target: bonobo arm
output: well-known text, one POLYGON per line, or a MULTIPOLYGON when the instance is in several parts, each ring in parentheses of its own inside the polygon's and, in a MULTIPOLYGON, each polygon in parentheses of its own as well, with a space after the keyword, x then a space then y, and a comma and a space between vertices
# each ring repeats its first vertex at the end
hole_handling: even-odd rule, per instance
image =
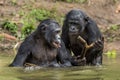
POLYGON ((95 21, 94 21, 90 18, 88 18, 88 22, 85 29, 88 36, 88 41, 87 39, 88 45, 89 45, 93 43, 94 44, 92 48, 88 49, 86 57, 87 58, 87 62, 88 64, 91 63, 93 65, 101 65, 102 63, 102 56, 104 45, 104 39, 100 31, 100 30, 97 25, 95 21))
POLYGON ((64 66, 71 66, 71 61, 70 63, 71 56, 67 51, 63 41, 61 42, 61 46, 58 50, 58 53, 57 58, 59 62, 60 60, 60 63, 64 66))
POLYGON ((61 37, 64 43, 63 47, 65 45, 66 48, 68 53, 71 54, 70 47, 70 42, 68 32, 69 34, 69 28, 68 23, 65 19, 62 29, 62 32, 61 37))
POLYGON ((99 28, 98 27, 95 21, 94 21, 90 18, 88 18, 88 23, 86 24, 86 28, 85 29, 88 36, 88 41, 87 39, 88 44, 94 43, 95 42, 99 40, 101 40, 102 36, 102 35, 99 28))
POLYGON ((98 50, 102 50, 104 46, 104 38, 101 32, 100 31, 100 30, 97 25, 95 21, 94 21, 90 18, 88 18, 88 22, 86 26, 86 32, 88 36, 88 41, 87 39, 88 44, 90 44, 94 43, 94 49, 98 50))
POLYGON ((28 47, 30 47, 30 46, 27 46, 25 47, 25 45, 23 44, 20 47, 18 51, 18 52, 15 58, 13 61, 9 66, 11 66, 11 67, 13 66, 13 67, 20 67, 24 65, 26 59, 27 59, 27 57, 29 54, 30 53, 30 50, 28 50, 29 48, 28 47), (27 49, 28 48, 28 49, 27 49))

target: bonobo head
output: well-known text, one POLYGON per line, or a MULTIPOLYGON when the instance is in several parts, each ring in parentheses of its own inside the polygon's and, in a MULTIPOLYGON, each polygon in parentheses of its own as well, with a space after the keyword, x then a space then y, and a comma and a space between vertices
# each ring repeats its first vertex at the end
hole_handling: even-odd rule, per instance
POLYGON ((83 12, 80 10, 71 10, 66 16, 66 20, 65 20, 67 24, 68 28, 69 27, 68 31, 70 32, 68 33, 75 34, 82 33, 84 30, 87 23, 88 16, 83 12))
POLYGON ((47 20, 44 20, 39 24, 38 29, 39 33, 43 39, 44 39, 46 43, 49 43, 47 44, 53 47, 58 48, 62 46, 60 46, 61 42, 61 38, 59 32, 60 34, 61 29, 58 23, 54 20, 50 19, 45 19, 47 20))

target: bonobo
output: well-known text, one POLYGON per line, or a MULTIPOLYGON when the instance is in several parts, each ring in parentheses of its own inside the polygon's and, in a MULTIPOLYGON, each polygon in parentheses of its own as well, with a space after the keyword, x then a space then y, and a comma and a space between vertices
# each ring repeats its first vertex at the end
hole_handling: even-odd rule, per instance
POLYGON ((10 66, 14 66, 18 67, 23 66, 30 64, 31 64, 43 67, 60 67, 61 65, 66 66, 71 66, 71 63, 69 61, 69 55, 68 55, 66 50, 65 47, 64 43, 63 43, 59 34, 61 30, 61 29, 58 23, 54 20, 50 19, 45 19, 47 20, 43 20, 38 26, 36 30, 25 39, 18 50, 18 52, 14 60, 10 66))
POLYGON ((75 9, 76 10, 72 10, 67 14, 65 19, 64 22, 62 29, 62 39, 65 44, 66 47, 69 54, 70 54, 72 51, 74 55, 72 59, 71 60, 72 64, 76 66, 79 65, 101 65, 102 63, 102 56, 104 44, 104 39, 95 21, 94 21, 83 12, 83 11, 75 9))

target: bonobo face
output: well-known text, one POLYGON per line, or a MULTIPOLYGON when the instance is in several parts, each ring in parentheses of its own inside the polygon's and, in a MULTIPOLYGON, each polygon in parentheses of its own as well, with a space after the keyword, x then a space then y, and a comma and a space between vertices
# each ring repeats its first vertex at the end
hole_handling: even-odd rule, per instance
POLYGON ((69 27, 69 33, 72 34, 77 34, 83 32, 83 31, 85 27, 86 22, 85 21, 85 17, 84 13, 79 10, 73 10, 69 12, 66 17, 66 20, 68 24, 67 24, 69 27))
POLYGON ((40 26, 42 35, 47 42, 49 44, 53 47, 58 48, 62 46, 60 46, 61 42, 61 38, 59 32, 60 34, 61 29, 59 25, 56 21, 52 20, 49 20, 49 19, 45 21, 44 20, 41 24, 41 28, 40 26))

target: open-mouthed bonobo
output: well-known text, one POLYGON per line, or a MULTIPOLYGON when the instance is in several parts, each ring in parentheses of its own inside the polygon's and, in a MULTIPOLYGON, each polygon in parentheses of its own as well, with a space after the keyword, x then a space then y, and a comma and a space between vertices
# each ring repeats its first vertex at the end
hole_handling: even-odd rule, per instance
POLYGON ((71 60, 72 64, 75 65, 101 65, 102 63, 102 56, 104 44, 104 39, 95 21, 94 21, 83 12, 84 11, 79 10, 75 9, 77 10, 72 10, 66 14, 65 20, 63 25, 62 32, 62 39, 65 44, 66 47, 68 52, 69 52, 70 55, 72 51, 74 55, 74 56, 71 60))
POLYGON ((40 23, 35 31, 27 37, 26 38, 21 45, 18 50, 18 52, 14 60, 10 66, 24 66, 30 64, 31 64, 44 67, 54 67, 67 66, 71 66, 71 63, 69 61, 69 55, 68 55, 64 45, 63 40, 62 42, 59 32, 60 34, 61 29, 58 23, 54 20, 50 19, 45 19, 47 20, 44 20, 40 23))

